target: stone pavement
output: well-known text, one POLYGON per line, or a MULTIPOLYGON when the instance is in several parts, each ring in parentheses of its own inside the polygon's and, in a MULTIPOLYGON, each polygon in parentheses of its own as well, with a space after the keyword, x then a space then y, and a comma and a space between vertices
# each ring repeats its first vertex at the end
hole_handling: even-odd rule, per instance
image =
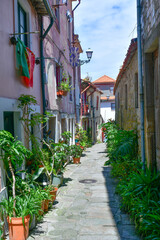
POLYGON ((64 174, 65 183, 58 191, 57 200, 50 211, 44 216, 42 223, 39 223, 30 235, 29 240, 54 240, 52 239, 61 240, 139 240, 138 235, 136 237, 134 225, 129 221, 129 217, 120 210, 119 198, 115 192, 116 181, 110 176, 110 167, 103 167, 104 163, 106 160, 105 144, 97 144, 85 151, 79 165, 73 164, 68 165, 64 174))

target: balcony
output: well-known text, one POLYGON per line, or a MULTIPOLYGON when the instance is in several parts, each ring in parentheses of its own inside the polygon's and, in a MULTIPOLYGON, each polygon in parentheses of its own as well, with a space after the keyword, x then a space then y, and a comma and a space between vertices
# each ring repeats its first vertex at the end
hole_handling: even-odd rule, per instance
POLYGON ((33 6, 38 14, 44 16, 48 15, 48 12, 52 12, 52 10, 50 4, 48 0, 31 0, 31 2, 33 6))

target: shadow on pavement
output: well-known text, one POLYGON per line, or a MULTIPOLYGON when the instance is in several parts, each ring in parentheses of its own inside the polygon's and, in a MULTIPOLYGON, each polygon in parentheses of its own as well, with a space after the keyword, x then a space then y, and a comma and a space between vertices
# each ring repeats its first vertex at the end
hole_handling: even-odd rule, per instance
POLYGON ((36 227, 34 229, 30 231, 30 237, 34 239, 35 239, 36 236, 40 236, 40 234, 44 234, 45 232, 42 226, 40 225, 45 222, 44 220, 42 221, 37 223, 36 227), (34 237, 32 235, 33 233, 34 237))
POLYGON ((85 157, 87 155, 84 153, 82 153, 82 157, 85 157))
POLYGON ((63 178, 63 184, 60 186, 67 186, 67 183, 73 180, 71 179, 73 178, 63 178))
POLYGON ((132 223, 131 222, 128 214, 124 212, 120 209, 121 204, 120 201, 120 197, 117 193, 116 195, 116 186, 118 182, 119 181, 112 177, 111 172, 111 167, 109 166, 105 166, 107 167, 103 167, 103 171, 102 172, 105 179, 106 189, 108 194, 109 200, 109 205, 116 224, 119 235, 121 240, 140 240, 140 238, 136 235, 135 228, 134 224, 132 223))

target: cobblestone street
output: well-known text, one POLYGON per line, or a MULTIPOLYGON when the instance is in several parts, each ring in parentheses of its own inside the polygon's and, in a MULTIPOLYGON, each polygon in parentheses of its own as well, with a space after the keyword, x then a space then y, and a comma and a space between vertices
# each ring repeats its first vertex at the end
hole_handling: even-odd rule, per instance
POLYGON ((55 239, 60 240, 128 240, 136 240, 140 239, 136 235, 134 225, 130 223, 128 216, 120 210, 119 198, 115 193, 116 182, 110 175, 110 167, 103 167, 104 163, 106 160, 105 144, 95 144, 92 148, 88 148, 84 153, 80 165, 72 164, 68 165, 64 174, 65 184, 59 188, 57 198, 52 208, 44 217, 42 222, 37 225, 28 239, 31 240, 51 240, 55 239))

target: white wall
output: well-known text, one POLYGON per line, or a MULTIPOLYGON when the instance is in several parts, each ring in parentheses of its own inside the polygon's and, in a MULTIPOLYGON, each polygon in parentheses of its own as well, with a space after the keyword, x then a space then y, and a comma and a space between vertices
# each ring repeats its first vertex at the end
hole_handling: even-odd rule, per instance
POLYGON ((114 103, 114 101, 109 101, 111 102, 101 102, 101 109, 100 109, 102 117, 105 123, 106 122, 108 121, 108 119, 112 119, 115 120, 115 110, 111 110, 111 103, 114 103))

